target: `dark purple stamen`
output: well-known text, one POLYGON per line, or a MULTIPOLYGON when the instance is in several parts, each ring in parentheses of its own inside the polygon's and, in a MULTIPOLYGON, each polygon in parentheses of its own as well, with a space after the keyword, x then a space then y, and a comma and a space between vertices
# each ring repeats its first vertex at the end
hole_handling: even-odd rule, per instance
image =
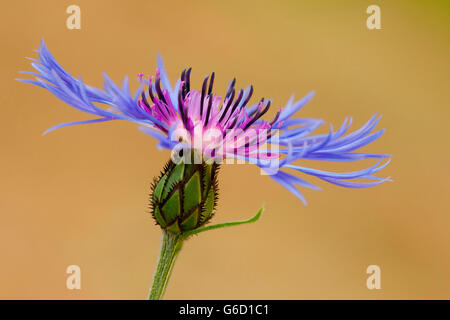
POLYGON ((228 97, 231 93, 232 89, 233 89, 236 82, 236 78, 234 78, 230 83, 228 87, 226 96, 224 97, 228 97))
POLYGON ((247 96, 244 101, 241 107, 245 107, 249 101, 253 93, 253 86, 251 85, 249 90, 249 94, 248 92, 247 96))
MULTIPOLYGON (((206 115, 205 120, 205 125, 206 127, 209 121, 210 113, 212 105, 213 97, 212 93, 210 93, 208 97, 209 97, 208 102, 208 106, 206 115)), ((212 77, 213 79, 213 74, 212 77)))
MULTIPOLYGON (((180 89, 178 93, 178 98, 179 110, 181 118, 182 121, 185 127, 187 126, 187 116, 185 112, 184 107, 182 95, 182 87, 180 87, 180 89)), ((184 84, 180 85, 183 86, 183 85, 184 84)))
POLYGON ((185 84, 186 95, 190 90, 190 76, 192 68, 189 68, 186 73, 185 75, 185 79, 186 85, 185 84))
POLYGON ((206 76, 204 79, 202 87, 201 95, 200 106, 200 116, 204 115, 203 114, 203 107, 204 101, 206 90, 206 88, 209 76, 206 76))
POLYGON ((269 109, 271 104, 271 101, 269 100, 266 106, 263 110, 263 111, 259 113, 257 117, 258 119, 262 117, 269 109))
POLYGON ((208 94, 209 96, 212 92, 213 84, 214 82, 215 74, 216 73, 212 72, 209 85, 208 94))
POLYGON ((142 99, 142 100, 145 105, 149 110, 150 108, 150 106, 148 102, 144 92, 143 91, 141 95, 142 99))
MULTIPOLYGON (((248 112, 244 110, 253 95, 253 87, 251 84, 247 93, 241 88, 236 97, 236 89, 234 88, 236 81, 235 77, 229 84, 225 98, 224 97, 222 107, 219 111, 220 115, 218 122, 224 130, 224 137, 226 134, 226 130, 243 125, 243 130, 245 131, 267 112, 270 106, 270 101, 264 104, 264 98, 262 98, 257 108, 250 113, 246 118, 245 124, 242 116, 242 112, 248 112)), ((206 76, 203 81, 200 99, 200 116, 205 128, 210 121, 210 117, 213 112, 212 108, 214 99, 213 88, 215 77, 214 71, 210 76, 206 76)), ((192 68, 182 70, 180 81, 181 79, 181 84, 178 93, 179 114, 185 128, 188 130, 193 127, 193 123, 188 114, 186 109, 185 100, 190 91, 190 77, 192 68)), ((165 97, 162 93, 159 76, 157 76, 155 86, 159 99, 154 99, 152 89, 149 87, 149 94, 156 106, 161 112, 163 116, 166 116, 166 112, 162 112, 162 107, 167 105, 165 97)), ((278 119, 280 112, 278 112, 276 117, 270 124, 271 127, 278 119)), ((148 106, 145 100, 143 95, 144 106, 148 106)))
POLYGON ((238 96, 235 102, 227 119, 225 122, 226 123, 227 123, 234 113, 241 100, 243 96, 243 91, 241 88, 238 96))
POLYGON ((155 81, 155 88, 158 95, 159 100, 163 101, 166 105, 167 103, 167 102, 164 97, 161 87, 160 81, 160 77, 158 76, 155 81))
MULTIPOLYGON (((251 125, 255 122, 263 115, 267 112, 270 107, 271 102, 269 100, 266 106, 263 111, 260 111, 258 107, 258 110, 251 120, 245 125, 244 130, 248 129, 251 125)), ((264 101, 264 99, 263 97, 259 105, 262 105, 264 101)))
MULTIPOLYGON (((180 78, 182 83, 183 83, 187 82, 185 80, 186 69, 183 69, 181 75, 181 77, 180 78)), ((180 91, 182 95, 182 96, 183 100, 185 96, 185 88, 182 87, 184 86, 180 86, 179 92, 180 91)))
POLYGON ((280 115, 282 110, 280 109, 277 113, 274 118, 274 119, 268 124, 272 127, 278 119, 280 115))
POLYGON ((168 110, 168 108, 166 104, 162 103, 161 102, 160 100, 156 100, 155 103, 155 107, 159 110, 161 115, 168 120, 169 120, 170 116, 170 114, 168 110), (163 110, 166 109, 167 111, 167 112, 163 110))
POLYGON ((228 99, 227 105, 223 109, 223 111, 219 120, 220 124, 221 123, 227 112, 234 98, 235 94, 235 90, 236 89, 232 88, 231 92, 231 96, 228 99))
POLYGON ((155 103, 155 98, 153 94, 152 84, 150 80, 149 88, 148 90, 149 96, 153 103, 155 103))

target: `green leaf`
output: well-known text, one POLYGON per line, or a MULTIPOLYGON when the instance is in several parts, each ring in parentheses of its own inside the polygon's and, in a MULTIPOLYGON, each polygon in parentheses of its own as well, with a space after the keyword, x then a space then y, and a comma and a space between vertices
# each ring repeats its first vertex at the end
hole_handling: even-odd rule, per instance
POLYGON ((155 218, 157 222, 161 227, 165 227, 166 225, 166 223, 164 219, 161 214, 159 207, 156 205, 155 205, 153 213, 155 218))
POLYGON ((162 213, 165 219, 168 223, 170 223, 180 215, 180 197, 179 190, 176 190, 165 203, 161 208, 162 213))
POLYGON ((196 209, 180 224, 182 230, 190 230, 194 229, 197 225, 200 209, 196 209))
POLYGON ((256 215, 251 218, 247 220, 237 221, 228 222, 224 223, 201 227, 193 230, 187 231, 186 231, 181 235, 184 239, 192 235, 196 234, 210 230, 228 227, 256 222, 260 218, 263 211, 264 211, 264 207, 263 207, 261 208, 260 208, 256 215))
POLYGON ((158 182, 155 187, 153 194, 153 199, 158 201, 159 203, 161 200, 161 195, 163 188, 163 187, 168 176, 168 175, 169 174, 165 173, 158 182))
POLYGON ((185 185, 184 190, 183 209, 185 213, 191 212, 191 210, 198 206, 201 202, 201 187, 200 174, 197 170, 190 179, 185 185))
POLYGON ((167 227, 166 230, 167 230, 175 234, 180 234, 181 232, 181 230, 178 223, 178 220, 175 220, 172 224, 167 227))
POLYGON ((203 199, 206 198, 210 185, 211 181, 211 177, 212 165, 207 165, 203 166, 203 193, 202 195, 203 199))
POLYGON ((184 174, 184 178, 186 178, 190 176, 195 168, 196 168, 194 164, 185 164, 184 174))
POLYGON ((178 164, 172 170, 166 184, 165 185, 162 197, 162 199, 165 199, 169 192, 170 192, 174 185, 181 181, 183 177, 184 167, 184 163, 182 162, 178 164))
POLYGON ((204 202, 200 218, 200 224, 203 224, 212 214, 214 207, 214 201, 215 193, 213 188, 210 188, 208 195, 204 202))

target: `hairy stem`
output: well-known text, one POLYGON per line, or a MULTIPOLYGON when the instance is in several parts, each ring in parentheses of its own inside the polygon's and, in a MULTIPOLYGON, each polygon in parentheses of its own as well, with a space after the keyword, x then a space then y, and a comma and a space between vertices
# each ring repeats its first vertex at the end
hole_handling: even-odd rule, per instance
POLYGON ((162 236, 160 253, 158 261, 153 279, 153 283, 150 291, 148 299, 151 300, 158 300, 162 299, 166 290, 167 286, 169 280, 177 257, 182 247, 183 242, 184 238, 179 235, 176 235, 170 232, 163 230, 162 236))
POLYGON ((184 240, 191 236, 205 231, 245 224, 252 223, 258 220, 263 212, 263 208, 261 208, 255 216, 247 220, 236 221, 201 227, 184 233, 180 235, 175 234, 165 230, 162 231, 162 236, 160 252, 153 280, 148 299, 151 300, 159 300, 163 298, 169 280, 177 257, 182 247, 184 240))

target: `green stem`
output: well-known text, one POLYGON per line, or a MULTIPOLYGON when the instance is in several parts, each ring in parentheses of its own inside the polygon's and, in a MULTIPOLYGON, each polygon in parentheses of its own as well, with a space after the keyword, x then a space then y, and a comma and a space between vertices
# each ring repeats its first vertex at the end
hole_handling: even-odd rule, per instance
POLYGON ((179 235, 174 234, 170 232, 163 230, 160 253, 157 265, 153 279, 153 283, 150 291, 148 299, 151 300, 158 300, 162 299, 166 290, 168 282, 170 277, 177 257, 182 247, 183 242, 184 238, 179 235))
POLYGON ((148 299, 151 300, 159 300, 163 298, 169 280, 177 257, 181 249, 185 239, 195 234, 210 230, 215 229, 239 225, 242 224, 252 223, 258 220, 263 212, 263 208, 261 208, 254 217, 247 220, 229 222, 213 225, 201 227, 184 233, 180 235, 175 234, 165 230, 162 231, 162 236, 160 252, 153 280, 148 299))

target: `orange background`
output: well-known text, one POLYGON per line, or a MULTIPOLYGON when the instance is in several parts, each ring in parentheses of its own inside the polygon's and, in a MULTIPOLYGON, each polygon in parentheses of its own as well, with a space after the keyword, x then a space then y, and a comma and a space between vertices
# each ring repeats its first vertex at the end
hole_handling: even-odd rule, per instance
MULTIPOLYGON (((188 241, 176 264, 166 299, 309 299, 450 298, 449 159, 449 11, 448 1, 402 1, 90 1, 43 1, 23 0, 1 4, 4 14, 0 22, 2 45, 1 73, 0 180, 0 298, 51 299, 145 299, 158 253, 160 232, 147 211, 149 184, 169 157, 169 151, 157 151, 154 140, 138 131, 132 123, 116 122, 65 128, 42 137, 42 132, 55 124, 89 118, 42 89, 15 81, 20 70, 31 70, 28 60, 42 37, 58 61, 77 78, 80 74, 86 83, 101 87, 103 70, 119 83, 125 74, 132 79, 140 72, 154 74, 157 52, 162 53, 169 74, 174 80, 184 67, 192 66, 194 86, 198 88, 204 75, 216 71, 216 91, 223 94, 230 79, 236 75, 239 86, 255 85, 255 97, 272 97, 276 106, 283 106, 293 92, 298 98, 315 89, 317 95, 299 115, 326 119, 337 127, 346 116, 354 115, 354 129, 363 124, 375 111, 384 114, 380 126, 387 129, 383 137, 363 150, 394 154, 392 162, 381 174, 394 177, 395 182, 364 190, 346 189, 309 179, 323 187, 323 191, 303 190, 308 202, 308 207, 251 165, 224 165, 220 175, 221 196, 214 223, 251 217, 264 202, 267 211, 256 224, 208 232, 188 241), (381 7, 382 31, 366 29, 366 7, 374 2, 381 7), (66 6, 76 3, 82 8, 81 30, 66 29, 66 6), (67 265, 78 264, 82 271, 82 290, 66 290, 67 265), (365 268, 373 263, 381 267, 381 290, 367 290, 365 268)), ((349 164, 312 164, 318 168, 357 170, 374 162, 349 164)))

